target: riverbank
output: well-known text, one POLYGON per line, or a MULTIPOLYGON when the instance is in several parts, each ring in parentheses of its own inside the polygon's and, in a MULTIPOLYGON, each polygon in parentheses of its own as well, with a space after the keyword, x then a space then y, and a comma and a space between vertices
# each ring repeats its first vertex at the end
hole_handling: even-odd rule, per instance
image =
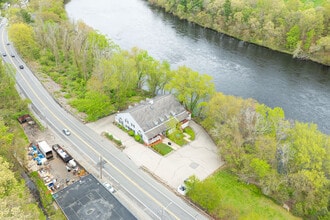
POLYGON ((330 134, 330 122, 326 119, 330 118, 330 98, 329 94, 330 82, 330 68, 311 61, 305 61, 294 59, 289 55, 277 52, 252 44, 246 43, 205 28, 191 22, 181 20, 160 8, 156 7, 151 7, 147 1, 135 0, 128 0, 127 4, 116 1, 97 0, 96 4, 92 4, 87 0, 71 0, 66 6, 67 13, 69 18, 77 21, 82 20, 88 25, 110 38, 123 49, 128 50, 135 47, 147 50, 149 55, 160 61, 164 60, 170 63, 172 70, 182 65, 187 66, 199 72, 212 76, 217 91, 229 95, 233 95, 245 98, 252 98, 271 107, 279 106, 284 109, 287 118, 304 122, 312 122, 318 124, 319 129, 326 134, 330 134), (128 16, 132 19, 127 20, 128 16))
POLYGON ((327 8, 329 3, 320 1, 318 5, 309 4, 308 6, 303 4, 297 6, 297 8, 290 8, 290 6, 280 1, 271 6, 265 5, 261 5, 253 6, 248 3, 234 3, 229 0, 224 1, 223 3, 215 4, 211 1, 202 5, 200 1, 186 2, 176 2, 153 0, 148 0, 149 3, 155 7, 159 7, 166 11, 180 18, 197 24, 205 28, 208 28, 243 41, 284 53, 289 54, 294 58, 302 60, 309 60, 326 66, 330 66, 330 38, 321 36, 328 36, 326 30, 320 30, 323 26, 327 27, 329 24, 318 16, 313 14, 317 9, 319 14, 326 13, 322 11, 322 7, 327 8), (297 20, 297 18, 293 18, 293 13, 300 13, 301 20, 297 20), (308 8, 310 14, 310 18, 304 15, 308 8), (292 17, 293 23, 285 22, 288 18, 292 17), (313 19, 319 19, 321 20, 312 25, 313 19), (282 13, 276 11, 277 7, 281 7, 282 13), (279 18, 284 21, 280 25, 279 18), (276 8, 273 11, 270 7, 276 8))

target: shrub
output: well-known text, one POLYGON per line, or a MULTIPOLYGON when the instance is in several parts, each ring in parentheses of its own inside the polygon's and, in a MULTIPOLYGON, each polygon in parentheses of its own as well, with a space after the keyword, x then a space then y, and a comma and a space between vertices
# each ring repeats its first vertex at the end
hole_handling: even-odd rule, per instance
POLYGON ((95 121, 98 119, 110 114, 110 113, 114 111, 114 108, 110 101, 109 97, 104 94, 100 94, 96 92, 88 92, 84 98, 75 99, 70 102, 71 105, 76 108, 81 112, 83 112, 87 114, 87 116, 86 120, 89 121, 95 121))
POLYGON ((52 196, 49 192, 49 190, 43 181, 39 176, 37 171, 35 171, 30 173, 30 176, 33 181, 36 185, 38 189, 40 197, 41 202, 44 208, 46 209, 47 213, 52 215, 56 213, 56 211, 52 205, 53 201, 53 197, 52 196))
POLYGON ((114 141, 118 146, 122 146, 122 142, 120 140, 114 139, 114 141))
POLYGON ((105 133, 105 135, 109 140, 113 140, 113 136, 111 134, 107 133, 105 133))
POLYGON ((118 127, 122 130, 125 131, 127 131, 124 126, 118 123, 115 123, 117 126, 118 127))
POLYGON ((142 139, 140 135, 135 135, 134 137, 135 141, 139 142, 140 144, 142 140, 142 139))
POLYGON ((106 132, 105 135, 105 137, 114 142, 116 145, 121 146, 122 146, 122 144, 121 140, 119 140, 115 138, 114 138, 112 134, 106 132))
POLYGON ((190 127, 186 127, 184 130, 184 132, 188 134, 190 136, 190 140, 195 140, 195 134, 194 130, 190 127))
POLYGON ((135 134, 136 133, 132 130, 129 130, 128 133, 130 136, 134 136, 135 134))

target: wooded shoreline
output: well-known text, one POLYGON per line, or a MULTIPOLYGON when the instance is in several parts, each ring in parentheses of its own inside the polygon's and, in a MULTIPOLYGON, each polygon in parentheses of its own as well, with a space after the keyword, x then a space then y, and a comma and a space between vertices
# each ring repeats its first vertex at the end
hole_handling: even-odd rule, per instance
MULTIPOLYGON (((287 3, 280 2, 284 5, 277 3, 282 10, 287 10, 289 15, 293 14, 297 10, 301 15, 301 19, 295 18, 290 24, 285 22, 285 17, 276 18, 272 11, 272 6, 262 1, 254 4, 255 8, 261 5, 262 9, 257 10, 247 3, 238 4, 239 1, 225 0, 213 0, 206 3, 200 0, 182 1, 177 1, 147 0, 154 7, 158 7, 179 18, 196 24, 200 26, 229 36, 240 40, 276 51, 292 55, 293 58, 311 61, 326 66, 330 66, 330 24, 330 16, 326 14, 328 10, 330 14, 330 2, 323 1, 314 7, 309 4, 308 7, 301 3, 294 8, 287 3), (316 20, 322 20, 316 25, 312 25, 308 26, 308 21, 303 22, 304 17, 316 20), (252 24, 250 24, 250 19, 260 25, 254 28, 253 33, 251 33, 252 24), (314 17, 307 17, 306 13, 311 13, 314 17), (238 22, 237 17, 241 17, 238 22), (264 18, 258 16, 261 14, 264 18)), ((284 13, 277 12, 278 16, 284 13)))

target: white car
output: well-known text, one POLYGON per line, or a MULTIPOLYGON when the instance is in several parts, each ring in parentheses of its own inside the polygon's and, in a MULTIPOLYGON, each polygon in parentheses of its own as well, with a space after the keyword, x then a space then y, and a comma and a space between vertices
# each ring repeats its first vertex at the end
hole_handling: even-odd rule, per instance
POLYGON ((180 193, 182 195, 186 195, 187 189, 185 185, 179 185, 177 189, 178 193, 180 193))
POLYGON ((63 133, 67 136, 69 136, 71 133, 68 129, 64 128, 63 131, 63 133))
POLYGON ((109 192, 114 193, 115 192, 115 188, 114 190, 113 186, 106 182, 103 183, 104 186, 109 192))

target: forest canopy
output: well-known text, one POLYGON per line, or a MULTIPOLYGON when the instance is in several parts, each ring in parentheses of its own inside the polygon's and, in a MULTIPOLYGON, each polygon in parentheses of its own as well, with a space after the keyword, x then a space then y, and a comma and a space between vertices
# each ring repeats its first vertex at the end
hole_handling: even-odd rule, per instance
POLYGON ((204 27, 210 28, 248 42, 255 43, 272 49, 291 53, 295 57, 305 59, 310 59, 330 66, 330 1, 326 0, 278 0, 274 1, 266 0, 251 0, 247 1, 239 0, 169 0, 149 0, 150 3, 163 7, 167 11, 176 15, 181 18, 194 22, 204 27))

